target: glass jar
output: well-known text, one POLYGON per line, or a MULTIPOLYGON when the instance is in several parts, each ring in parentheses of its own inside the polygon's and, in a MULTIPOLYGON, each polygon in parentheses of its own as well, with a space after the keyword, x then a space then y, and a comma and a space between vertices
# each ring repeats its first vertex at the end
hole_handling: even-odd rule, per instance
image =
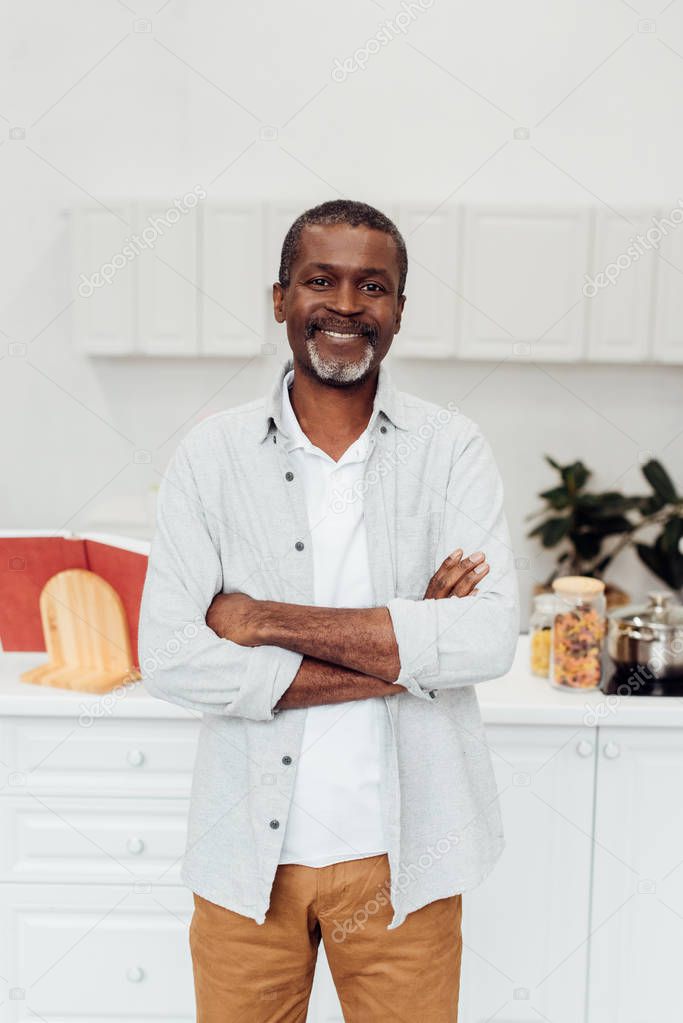
POLYGON ((598 579, 582 576, 566 576, 554 580, 552 585, 555 596, 555 613, 553 622, 551 652, 551 680, 553 685, 565 689, 593 690, 600 687, 602 672, 602 657, 606 628, 606 605, 603 582, 598 579))
POLYGON ((529 622, 530 648, 530 667, 532 674, 548 679, 550 673, 551 644, 552 629, 555 607, 555 597, 553 593, 541 593, 534 597, 533 609, 529 622))

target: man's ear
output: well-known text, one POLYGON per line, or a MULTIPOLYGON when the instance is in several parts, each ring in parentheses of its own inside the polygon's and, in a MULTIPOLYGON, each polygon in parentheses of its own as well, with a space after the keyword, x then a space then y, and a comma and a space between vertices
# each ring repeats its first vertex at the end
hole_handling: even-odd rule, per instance
POLYGON ((397 310, 395 320, 395 325, 394 334, 398 333, 400 329, 401 324, 401 320, 405 303, 406 297, 404 294, 399 297, 397 304, 397 310))
POLYGON ((277 323, 281 323, 285 322, 285 292, 280 283, 275 281, 272 288, 274 316, 277 323))

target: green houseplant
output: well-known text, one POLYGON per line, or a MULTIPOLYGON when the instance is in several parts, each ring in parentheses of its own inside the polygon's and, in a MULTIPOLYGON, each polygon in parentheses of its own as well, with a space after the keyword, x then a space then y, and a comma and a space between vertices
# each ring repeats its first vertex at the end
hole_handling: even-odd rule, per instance
MULTIPOLYGON (((543 508, 528 515, 527 519, 543 517, 526 535, 538 538, 545 549, 559 549, 555 565, 543 588, 547 588, 559 574, 577 574, 601 578, 620 552, 632 544, 643 564, 670 588, 680 592, 683 588, 683 498, 678 494, 670 477, 659 461, 651 459, 641 469, 650 489, 649 494, 628 496, 617 491, 589 492, 587 485, 592 473, 581 460, 563 466, 546 454, 544 459, 560 474, 557 485, 539 494, 544 503, 543 508), (651 546, 635 539, 644 528, 660 524, 661 530, 651 546)), ((612 604, 627 602, 619 596, 624 593, 612 585, 612 604)))

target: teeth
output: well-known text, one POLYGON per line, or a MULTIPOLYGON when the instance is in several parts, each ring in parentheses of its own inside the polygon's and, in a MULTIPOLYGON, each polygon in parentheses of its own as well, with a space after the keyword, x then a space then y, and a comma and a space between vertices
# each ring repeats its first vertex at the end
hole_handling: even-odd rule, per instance
POLYGON ((345 338, 355 338, 363 336, 359 334, 342 333, 330 331, 320 331, 331 337, 344 339, 345 338))

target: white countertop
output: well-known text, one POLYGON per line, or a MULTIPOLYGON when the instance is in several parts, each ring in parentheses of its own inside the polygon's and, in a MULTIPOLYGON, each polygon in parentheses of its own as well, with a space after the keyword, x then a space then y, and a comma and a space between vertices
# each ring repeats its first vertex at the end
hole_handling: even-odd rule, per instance
MULTIPOLYGON (((512 670, 500 679, 478 684, 476 688, 484 722, 488 724, 539 724, 593 727, 599 724, 614 726, 644 726, 683 727, 683 698, 667 697, 606 695, 599 691, 582 693, 556 689, 547 681, 532 675, 529 669, 529 636, 521 634, 512 670)), ((94 717, 168 718, 199 719, 197 714, 150 695, 141 682, 124 687, 122 691, 96 695, 37 685, 20 681, 20 673, 47 661, 44 653, 0 653, 0 716, 28 715, 77 717, 82 714, 90 714, 94 717)))

